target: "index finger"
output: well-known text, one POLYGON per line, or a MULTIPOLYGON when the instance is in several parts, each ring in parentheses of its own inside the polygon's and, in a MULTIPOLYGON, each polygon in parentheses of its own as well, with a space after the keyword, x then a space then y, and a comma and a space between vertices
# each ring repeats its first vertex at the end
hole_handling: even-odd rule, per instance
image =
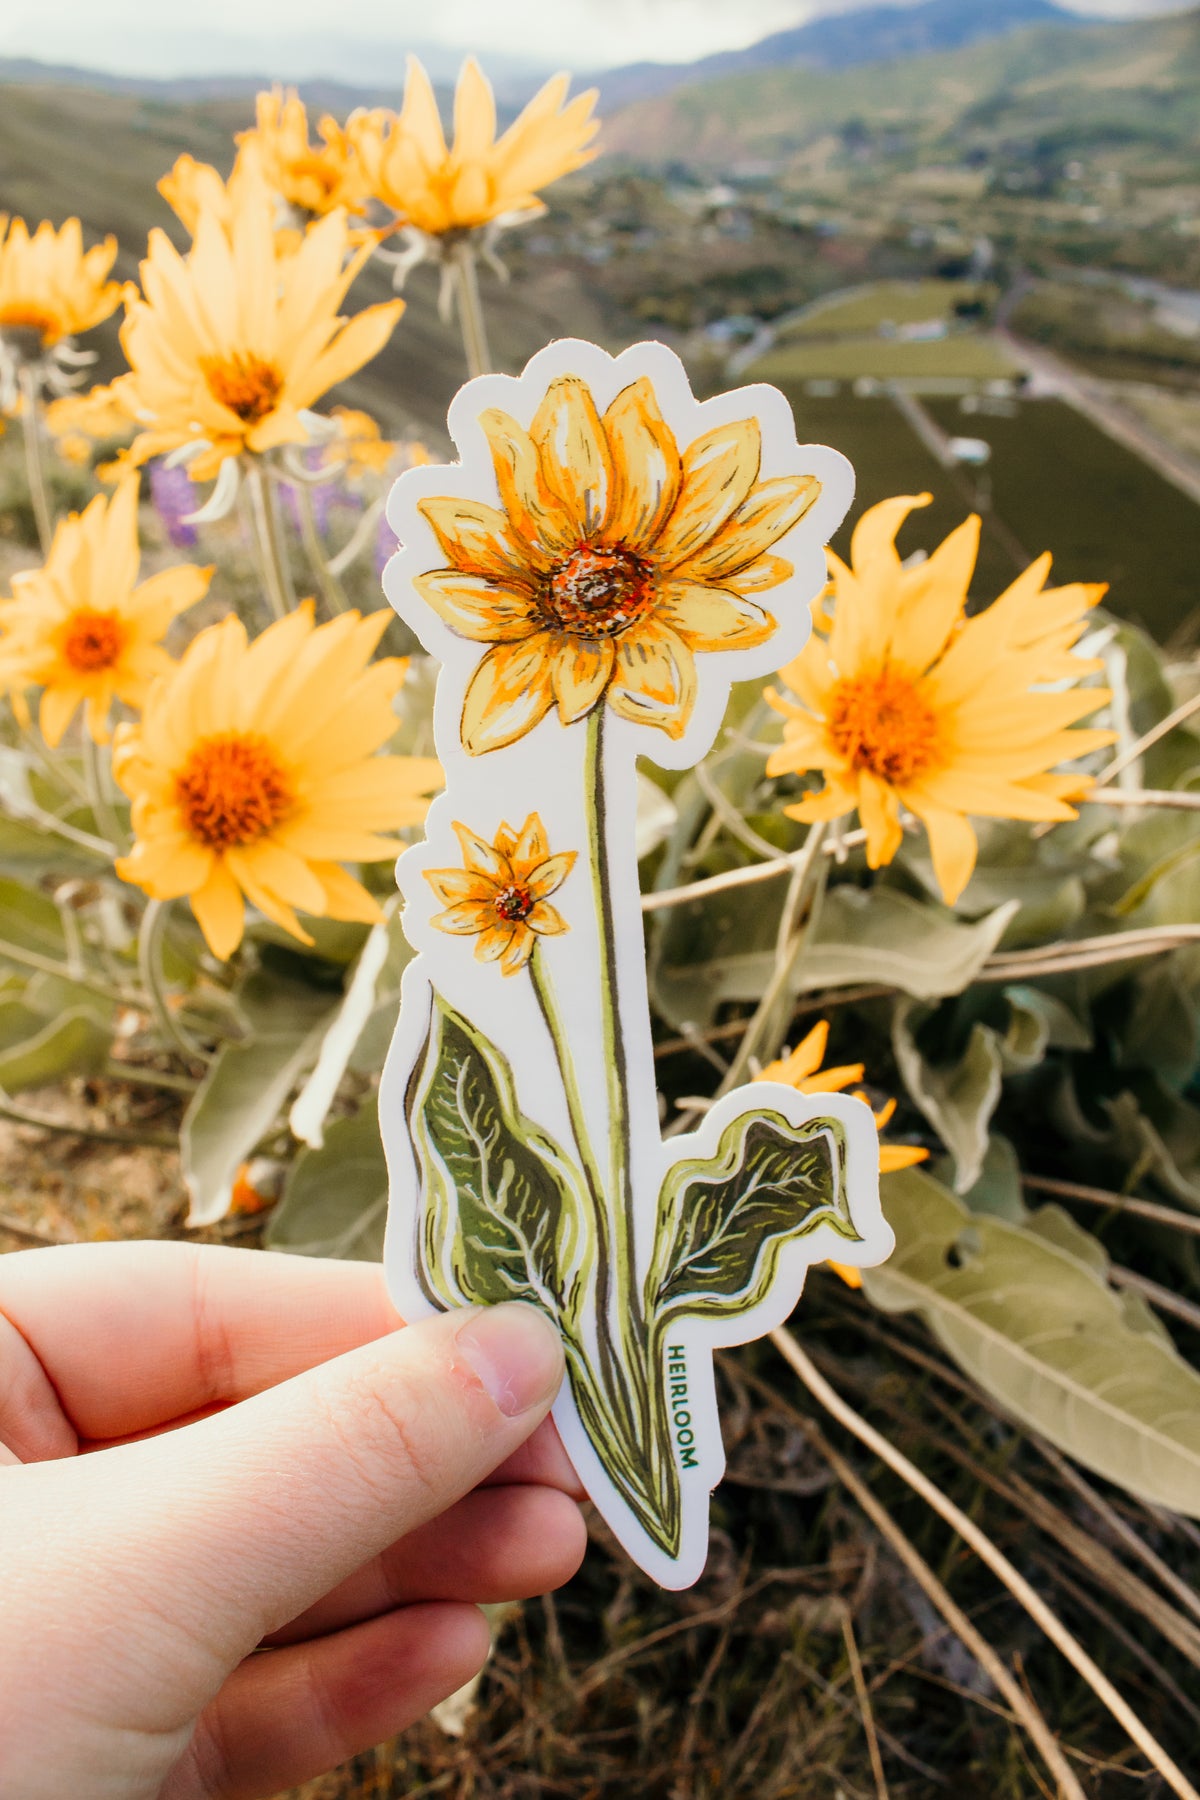
POLYGON ((105 1440, 134 1434, 202 1410, 246 1398, 317 1364, 382 1336, 404 1323, 388 1298, 378 1265, 291 1256, 279 1253, 172 1242, 68 1245, 0 1256, 0 1316, 16 1329, 46 1373, 65 1418, 79 1439, 105 1440))

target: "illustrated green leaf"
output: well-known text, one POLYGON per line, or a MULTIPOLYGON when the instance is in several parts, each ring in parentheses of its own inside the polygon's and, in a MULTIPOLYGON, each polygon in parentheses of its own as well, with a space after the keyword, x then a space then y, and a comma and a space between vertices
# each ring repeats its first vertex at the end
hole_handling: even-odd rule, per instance
POLYGON ((774 1109, 760 1108, 741 1113, 724 1128, 714 1157, 680 1160, 668 1173, 660 1194, 655 1260, 646 1289, 647 1314, 658 1324, 675 1315, 730 1316, 759 1304, 771 1287, 783 1247, 825 1224, 846 1240, 858 1241, 846 1197, 846 1135, 840 1120, 823 1116, 795 1126, 774 1109))
POLYGON ((223 1043, 186 1111, 181 1132, 181 1159, 191 1200, 190 1225, 212 1223, 227 1212, 237 1169, 275 1122, 297 1079, 313 1058, 339 996, 270 975, 264 970, 251 977, 237 999, 250 1030, 246 1040, 223 1043))
POLYGON ((421 1278, 431 1299, 441 1305, 484 1304, 522 1298, 559 1316, 573 1273, 582 1212, 577 1196, 575 1172, 553 1140, 519 1110, 510 1066, 480 1030, 435 994, 428 1042, 407 1101, 409 1128, 421 1178, 424 1208, 419 1237, 421 1278))
POLYGON ((1133 1308, 1108 1285, 1094 1239, 1083 1254, 1080 1227, 1065 1228, 1057 1208, 1043 1209, 1024 1226, 970 1213, 953 1194, 919 1170, 909 1169, 883 1178, 884 1210, 897 1235, 897 1247, 888 1263, 863 1273, 867 1298, 887 1312, 919 1311, 954 1360, 1009 1412, 1089 1468, 1144 1500, 1200 1517, 1200 1378, 1159 1331, 1146 1329, 1145 1308, 1133 1308))
POLYGON ((302 1151, 291 1168, 281 1201, 271 1215, 264 1237, 268 1247, 307 1255, 378 1262, 382 1255, 388 1193, 388 1174, 380 1134, 376 1101, 373 1096, 355 1115, 337 1120, 326 1128, 322 1147, 302 1151))

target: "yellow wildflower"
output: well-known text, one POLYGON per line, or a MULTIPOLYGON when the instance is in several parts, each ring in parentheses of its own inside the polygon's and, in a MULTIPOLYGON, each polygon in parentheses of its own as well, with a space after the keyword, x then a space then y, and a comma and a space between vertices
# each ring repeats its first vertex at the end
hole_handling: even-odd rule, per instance
POLYGON ((352 143, 343 128, 330 116, 323 117, 318 126, 322 144, 310 144, 306 107, 294 89, 275 88, 257 95, 255 128, 237 135, 240 146, 256 145, 267 184, 304 220, 322 217, 340 206, 356 214, 363 212, 365 188, 352 143))
POLYGON ((45 423, 59 453, 66 460, 85 467, 90 462, 94 444, 132 436, 135 427, 114 386, 97 385, 86 393, 63 395, 47 403, 44 415, 45 423))
POLYGON ((131 446, 136 464, 187 445, 202 445, 188 468, 197 482, 215 476, 226 458, 244 452, 258 453, 308 439, 301 411, 372 358, 388 339, 404 305, 398 300, 370 307, 346 321, 337 310, 370 249, 367 245, 347 261, 348 231, 344 212, 335 212, 311 227, 294 253, 284 253, 272 229, 272 197, 251 163, 237 185, 228 187, 228 228, 214 210, 201 209, 191 252, 183 258, 161 231, 153 231, 142 273, 144 296, 132 301, 120 336, 132 372, 116 384, 123 404, 145 427, 131 446))
POLYGON ((499 961, 503 975, 513 975, 526 965, 540 936, 559 935, 569 927, 547 898, 563 884, 578 857, 574 850, 551 855, 543 824, 536 813, 529 815, 519 833, 503 822, 491 844, 462 823, 453 823, 463 852, 463 868, 425 871, 425 877, 446 909, 430 921, 437 929, 451 934, 478 936, 475 956, 482 961, 499 961))
MULTIPOLYGON (((790 1054, 765 1066, 755 1079, 781 1082, 808 1096, 854 1090, 853 1096, 869 1104, 867 1094, 856 1086, 864 1078, 864 1064, 858 1063, 822 1069, 829 1033, 829 1023, 823 1020, 815 1025, 790 1054)), ((928 1159, 929 1151, 918 1146, 881 1143, 879 1147, 879 1169, 882 1174, 909 1167, 928 1159)), ((851 1287, 862 1287, 861 1271, 856 1267, 830 1260, 829 1266, 851 1287)), ((896 1102, 891 1098, 874 1116, 878 1132, 882 1133, 896 1111, 896 1102)))
POLYGON ((341 466, 351 478, 367 473, 385 474, 398 448, 397 443, 384 438, 378 423, 365 412, 343 406, 335 406, 329 417, 336 423, 337 433, 324 446, 322 460, 323 464, 341 466))
POLYGON ((401 221, 432 237, 479 228, 512 214, 530 217, 544 210, 538 190, 590 161, 598 152, 586 148, 599 127, 591 115, 597 91, 582 93, 566 104, 570 77, 561 74, 548 81, 498 141, 492 89, 473 57, 465 61, 454 98, 454 146, 447 146, 432 84, 420 60, 410 55, 403 106, 399 116, 383 109, 353 115, 346 129, 357 150, 367 190, 397 214, 401 221))
POLYGON ((450 566, 416 577, 418 591, 453 632, 490 646, 468 684, 462 715, 463 744, 473 755, 510 744, 536 726, 554 704, 563 725, 581 719, 603 700, 619 715, 681 737, 691 716, 696 686, 694 652, 733 650, 763 644, 775 629, 775 619, 752 598, 790 576, 792 564, 768 552, 817 500, 821 483, 807 474, 760 480, 760 430, 753 417, 716 426, 680 450, 645 376, 623 388, 601 418, 586 381, 565 375, 552 381, 528 431, 504 411, 489 408, 479 419, 490 444, 503 510, 460 498, 430 498, 419 502, 450 566))
POLYGON ((201 213, 211 214, 226 231, 231 225, 237 191, 245 174, 247 165, 245 157, 239 154, 227 183, 212 165, 199 162, 188 153, 178 158, 170 171, 157 182, 158 190, 191 236, 195 236, 201 213))
POLYGON ((81 515, 71 515, 58 526, 44 567, 12 576, 13 599, 0 604, 0 667, 9 686, 41 686, 39 721, 47 743, 57 746, 79 706, 85 707, 87 729, 95 742, 107 742, 113 700, 140 708, 152 681, 173 665, 160 641, 174 617, 194 604, 206 593, 213 570, 186 564, 159 571, 138 585, 139 550, 137 531, 138 479, 124 479, 111 499, 97 495, 81 515))
POLYGON ((296 913, 375 923, 383 916, 371 894, 340 864, 392 859, 400 846, 383 832, 420 823, 442 772, 433 759, 375 755, 397 729, 392 701, 405 676, 404 659, 369 660, 387 623, 386 613, 349 613, 316 628, 309 601, 253 640, 235 616, 200 632, 177 665, 149 691, 140 723, 118 728, 113 753, 114 776, 132 801, 133 850, 116 865, 119 874, 157 900, 186 895, 213 954, 226 959, 244 935, 244 898, 299 940, 309 942, 296 913))
POLYGON ((968 518, 922 565, 903 569, 893 539, 911 509, 930 503, 927 495, 887 500, 864 513, 853 533, 850 567, 830 551, 832 598, 818 610, 817 627, 804 650, 780 675, 800 703, 769 689, 766 698, 785 718, 783 745, 767 760, 768 775, 821 771, 826 786, 783 811, 802 822, 834 819, 857 808, 867 835, 868 862, 874 869, 891 861, 902 840, 899 812, 904 806, 926 824, 936 878, 948 904, 958 899, 974 868, 978 842, 967 815, 1045 821, 1075 818, 1068 802, 1090 784, 1080 773, 1052 773, 1058 764, 1112 742, 1111 731, 1066 729, 1110 699, 1107 689, 1070 686, 1103 664, 1071 653, 1105 585, 1077 583, 1046 590, 1051 557, 1042 555, 989 607, 968 619, 965 609, 979 541, 979 517, 968 518))
POLYGON ((30 237, 25 221, 0 213, 0 339, 8 349, 31 362, 69 337, 90 329, 112 314, 126 293, 125 284, 107 279, 118 250, 114 236, 84 252, 80 220, 72 217, 58 231, 44 220, 30 237))

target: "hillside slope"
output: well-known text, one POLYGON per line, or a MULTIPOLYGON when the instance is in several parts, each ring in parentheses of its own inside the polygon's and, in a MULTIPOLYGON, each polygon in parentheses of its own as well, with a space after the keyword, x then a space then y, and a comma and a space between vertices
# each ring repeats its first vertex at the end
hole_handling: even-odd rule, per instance
POLYGON ((1162 145, 1193 147, 1200 129, 1200 10, 1165 19, 1113 25, 1036 26, 953 51, 843 70, 817 71, 793 67, 758 70, 685 86, 663 97, 635 102, 606 121, 605 142, 609 152, 656 165, 675 160, 725 169, 741 158, 785 158, 817 138, 852 121, 878 131, 892 124, 934 136, 963 130, 984 140, 1046 129, 1122 132, 1162 145))

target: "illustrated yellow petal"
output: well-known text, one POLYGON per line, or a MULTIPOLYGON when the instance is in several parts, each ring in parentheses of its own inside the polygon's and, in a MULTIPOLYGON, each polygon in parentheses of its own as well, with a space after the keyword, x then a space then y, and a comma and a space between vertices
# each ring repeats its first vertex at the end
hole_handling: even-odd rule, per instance
POLYGON ((658 617, 674 630, 690 649, 711 652, 752 647, 768 641, 776 628, 774 619, 753 602, 727 590, 677 576, 660 583, 658 617))
POLYGON ((581 378, 567 375, 552 380, 533 420, 529 433, 538 454, 541 483, 559 502, 581 538, 598 534, 608 513, 614 482, 608 439, 589 387, 581 378))
POLYGON ((613 470, 613 490, 602 537, 606 543, 638 546, 654 542, 678 497, 682 475, 682 462, 674 435, 661 414, 650 378, 642 377, 622 389, 602 417, 613 470))
POLYGON ((503 587, 487 577, 466 574, 456 570, 439 570, 415 576, 414 585, 421 596, 447 625, 458 635, 472 641, 495 643, 515 642, 529 637, 543 628, 528 591, 503 587))
POLYGON ((538 571, 530 563, 526 547, 513 534, 508 513, 466 498, 425 498, 418 503, 418 510, 429 523, 451 568, 490 580, 502 586, 535 592, 538 571))
POLYGON ((554 701, 551 677, 554 642, 549 633, 542 633, 519 644, 497 646, 486 654, 471 677, 464 699, 461 726, 463 743, 469 754, 478 755, 514 742, 540 723, 554 701))
POLYGON ((682 736, 690 720, 696 689, 696 673, 693 655, 677 634, 668 627, 651 622, 626 632, 619 640, 613 680, 608 690, 608 704, 622 717, 634 722, 658 726, 674 740, 682 736))
POLYGON ((533 907, 527 917, 526 923, 531 931, 541 936, 560 935, 569 929, 565 920, 556 908, 547 902, 539 901, 533 907))
POLYGON ((746 419, 715 427, 691 442, 683 456, 680 495, 652 547, 653 558, 661 568, 670 569, 694 556, 719 533, 732 514, 745 502, 758 477, 761 453, 760 430, 756 419, 746 419))
MULTIPOLYGON (((676 568, 676 574, 698 580, 719 582, 748 568, 790 531, 811 509, 820 496, 822 485, 816 477, 804 474, 777 478, 757 483, 723 528, 694 554, 676 568)), ((790 565, 784 564, 785 573, 791 574, 790 565)), ((783 578, 776 573, 774 581, 783 578)))
POLYGON ((510 877, 511 871, 506 858, 478 833, 462 822, 454 821, 453 828, 460 843, 465 869, 477 879, 481 878, 494 884, 506 882, 510 877))
POLYGON ((529 432, 504 411, 494 408, 483 411, 478 420, 489 443, 503 511, 513 536, 535 575, 549 570, 554 555, 571 547, 578 540, 578 529, 573 517, 542 480, 537 449, 529 432))
POLYGON ((551 678, 559 719, 565 725, 584 717, 598 701, 611 679, 616 663, 616 650, 612 639, 589 640, 568 637, 561 640, 553 655, 551 678))

